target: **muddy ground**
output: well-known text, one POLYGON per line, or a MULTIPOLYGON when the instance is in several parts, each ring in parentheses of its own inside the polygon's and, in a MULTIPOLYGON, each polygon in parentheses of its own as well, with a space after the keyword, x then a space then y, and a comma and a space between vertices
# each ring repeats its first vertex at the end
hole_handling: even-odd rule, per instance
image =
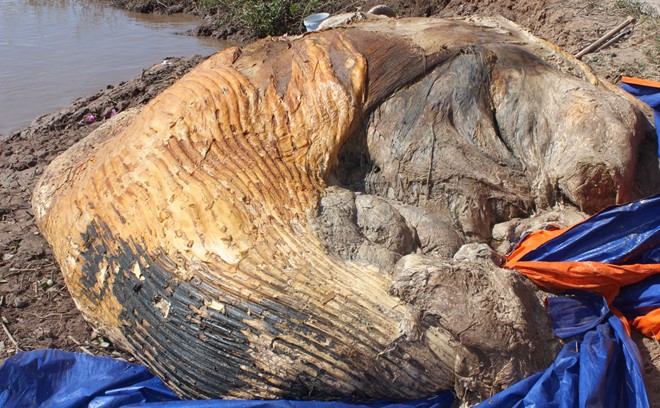
MULTIPOLYGON (((116 349, 83 320, 63 284, 63 278, 47 244, 34 224, 30 201, 32 189, 43 170, 53 158, 96 128, 113 110, 120 111, 145 103, 201 61, 203 56, 168 60, 145 69, 140 77, 107 87, 90 96, 83 97, 57 112, 36 119, 28 127, 10 135, 0 135, 0 308, 2 332, 0 336, 0 359, 4 359, 20 350, 55 348, 131 359, 128 355, 116 349), (99 118, 95 124, 84 124, 84 118, 91 114, 99 118)), ((389 3, 400 15, 435 15, 445 17, 501 14, 542 37, 558 44, 574 54, 631 14, 638 19, 631 33, 612 46, 583 58, 602 76, 615 83, 624 75, 660 80, 660 19, 657 9, 622 0, 586 1, 560 0, 477 0, 447 1, 395 0, 389 3)), ((190 12, 206 17, 206 22, 196 33, 241 40, 249 39, 252 35, 235 22, 214 23, 220 16, 199 7, 195 2, 139 0, 115 0, 123 7, 146 12, 190 12)), ((656 342, 636 336, 646 363, 646 374, 654 378, 653 384, 660 385, 660 372, 653 362, 660 363, 660 347, 656 342)), ((380 2, 328 1, 327 11, 354 11, 357 5, 365 9, 380 2)), ((660 392, 657 387, 650 390, 652 401, 660 392)))

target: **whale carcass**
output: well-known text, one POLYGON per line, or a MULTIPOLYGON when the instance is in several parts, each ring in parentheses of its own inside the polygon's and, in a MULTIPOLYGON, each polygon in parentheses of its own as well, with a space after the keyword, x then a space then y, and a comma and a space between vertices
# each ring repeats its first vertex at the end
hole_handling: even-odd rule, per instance
POLYGON ((595 76, 585 65, 504 19, 475 18, 467 20, 415 19, 376 19, 296 37, 269 38, 241 48, 230 48, 212 56, 143 108, 121 114, 53 161, 35 190, 33 204, 39 226, 53 249, 74 300, 86 318, 184 396, 210 398, 412 398, 451 388, 467 399, 481 399, 547 366, 558 349, 536 288, 517 273, 498 268, 498 256, 488 248, 494 225, 564 205, 587 213, 646 194, 657 181, 657 160, 642 147, 653 143, 647 119, 633 100, 595 76))

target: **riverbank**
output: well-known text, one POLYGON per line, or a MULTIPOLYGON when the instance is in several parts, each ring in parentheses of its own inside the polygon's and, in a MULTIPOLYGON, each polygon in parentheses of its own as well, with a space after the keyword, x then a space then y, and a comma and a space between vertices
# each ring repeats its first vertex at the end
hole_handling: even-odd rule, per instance
MULTIPOLYGON (((393 0, 386 3, 401 17, 433 16, 447 18, 475 15, 501 15, 515 22, 538 36, 554 43, 574 54, 586 47, 606 32, 631 15, 636 21, 628 34, 612 45, 585 56, 583 60, 591 65, 598 74, 614 83, 619 83, 622 75, 633 76, 660 81, 660 1, 612 0, 583 2, 576 0, 528 0, 524 1, 508 0, 499 1, 479 0, 449 0, 441 2, 430 0, 393 0)), ((258 2, 250 1, 236 3, 229 0, 110 0, 113 5, 127 10, 152 13, 187 13, 202 17, 205 22, 189 33, 193 35, 208 36, 242 42, 253 40, 260 35, 254 28, 269 24, 274 27, 275 34, 297 34, 303 32, 302 18, 308 13, 317 12, 339 13, 359 10, 366 11, 378 4, 383 4, 382 0, 371 0, 358 2, 350 0, 334 0, 330 2, 286 0, 274 2, 294 11, 255 9, 258 2)))
POLYGON ((19 0, 6 0, 0 3, 0 53, 4 56, 0 60, 0 138, 27 126, 35 117, 53 112, 71 103, 78 97, 94 92, 102 87, 132 78, 150 65, 171 56, 210 55, 229 45, 226 41, 213 38, 180 35, 202 23, 202 18, 183 14, 169 15, 145 14, 116 9, 104 3, 73 0, 44 0, 36 3, 19 0))
MULTIPOLYGON (((107 87, 54 113, 35 120, 32 124, 1 141, 0 158, 0 302, 4 328, 0 346, 0 357, 5 358, 20 350, 55 348, 131 359, 128 355, 114 348, 84 321, 67 292, 50 249, 34 224, 30 201, 34 184, 50 161, 73 144, 86 136, 115 111, 121 111, 147 102, 201 61, 201 57, 188 58, 173 58, 145 69, 142 75, 134 79, 107 87), (83 120, 91 114, 95 117, 95 123, 85 124, 83 120)), ((630 14, 635 15, 638 21, 630 35, 611 47, 584 57, 599 74, 615 83, 624 75, 660 80, 660 30, 657 16, 644 11, 641 7, 625 1, 582 2, 576 1, 488 1, 464 0, 446 2, 444 9, 430 1, 397 1, 390 4, 400 15, 409 16, 433 15, 445 17, 466 16, 472 14, 501 14, 535 33, 573 52, 580 50, 630 14)), ((197 33, 225 38, 246 40, 254 37, 241 22, 223 20, 219 9, 203 8, 200 1, 130 0, 116 0, 117 5, 137 11, 156 13, 184 12, 199 15, 205 19, 204 25, 196 29, 197 33)), ((637 338, 647 363, 647 375, 659 377, 658 369, 652 365, 651 356, 657 356, 658 350, 650 340, 637 338)), ((342 1, 327 5, 322 11, 354 11, 356 2, 342 1)), ((379 2, 363 2, 363 9, 379 2)))

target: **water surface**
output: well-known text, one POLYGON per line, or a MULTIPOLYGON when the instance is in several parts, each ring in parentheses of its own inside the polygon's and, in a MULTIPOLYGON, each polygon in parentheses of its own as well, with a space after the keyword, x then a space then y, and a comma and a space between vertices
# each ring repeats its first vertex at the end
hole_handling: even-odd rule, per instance
POLYGON ((187 16, 158 16, 120 11, 94 1, 68 0, 0 0, 0 136, 25 126, 34 118, 65 106, 77 98, 89 94, 110 84, 133 78, 144 68, 160 62, 167 57, 188 56, 196 54, 209 55, 225 47, 226 43, 212 39, 188 36, 179 34, 196 26, 201 20, 187 16))

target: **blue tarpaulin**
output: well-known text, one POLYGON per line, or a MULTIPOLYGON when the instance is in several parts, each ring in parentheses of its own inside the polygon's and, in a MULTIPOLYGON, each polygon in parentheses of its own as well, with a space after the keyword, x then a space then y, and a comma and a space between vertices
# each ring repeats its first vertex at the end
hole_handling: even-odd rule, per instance
POLYGON ((657 309, 660 305, 660 275, 655 275, 637 284, 628 286, 623 288, 613 303, 616 308, 622 312, 624 316, 630 320, 643 316, 657 309))
POLYGON ((581 262, 590 261, 619 265, 632 264, 649 264, 660 263, 660 195, 622 205, 611 207, 568 229, 557 238, 548 241, 523 257, 521 261, 572 262, 577 261, 581 262))
MULTIPOLYGON (((553 321, 555 335, 568 341, 550 368, 526 379, 482 403, 477 407, 584 407, 588 406, 611 407, 649 407, 642 375, 642 365, 640 353, 620 318, 614 315, 606 299, 598 294, 575 290, 548 299, 548 311, 553 321)), ((660 195, 646 199, 607 209, 574 226, 526 253, 522 259, 526 262, 563 262, 570 266, 574 262, 588 262, 621 265, 654 265, 660 263, 660 195)), ((622 287, 612 305, 630 320, 653 312, 660 303, 660 275, 655 274, 638 283, 622 287)), ((565 271, 570 280, 570 271, 565 271)))
POLYGON ((0 407, 79 407, 112 408, 145 402, 178 400, 177 396, 145 368, 127 362, 104 357, 99 357, 57 350, 40 350, 20 353, 7 360, 0 370, 0 407))
POLYGON ((159 408, 341 408, 450 408, 454 401, 453 392, 447 392, 434 396, 413 401, 372 401, 368 403, 341 401, 324 402, 314 401, 267 401, 263 400, 247 401, 223 400, 182 401, 157 378, 150 374, 146 368, 123 361, 113 359, 57 350, 41 350, 20 353, 7 360, 0 370, 0 407, 39 407, 72 408, 86 407, 95 408, 128 408, 132 407, 159 408))
POLYGON ((626 91, 630 93, 652 108, 654 115, 655 128, 658 138, 658 156, 660 159, 660 83, 643 80, 639 80, 635 78, 623 77, 621 87, 626 91))
MULTIPOLYGON (((478 407, 575 407, 580 406, 649 407, 642 376, 640 354, 621 320, 613 312, 614 308, 629 320, 656 311, 660 301, 660 275, 653 275, 638 283, 623 287, 611 305, 600 294, 576 291, 548 299, 548 311, 553 321, 555 334, 567 342, 552 365, 546 370, 531 376, 483 402, 478 407)), ((450 391, 417 401, 395 402, 380 401, 367 403, 353 402, 277 401, 181 401, 159 380, 142 367, 107 358, 54 350, 44 350, 20 353, 6 361, 0 370, 0 407, 56 407, 61 408, 86 406, 98 408, 132 407, 193 408, 219 407, 226 408, 282 408, 287 407, 356 408, 360 407, 399 408, 450 408, 455 400, 450 391)), ((555 262, 571 261, 608 262, 623 264, 633 262, 658 263, 660 240, 660 195, 648 199, 604 211, 567 230, 526 255, 526 261, 555 262)))

